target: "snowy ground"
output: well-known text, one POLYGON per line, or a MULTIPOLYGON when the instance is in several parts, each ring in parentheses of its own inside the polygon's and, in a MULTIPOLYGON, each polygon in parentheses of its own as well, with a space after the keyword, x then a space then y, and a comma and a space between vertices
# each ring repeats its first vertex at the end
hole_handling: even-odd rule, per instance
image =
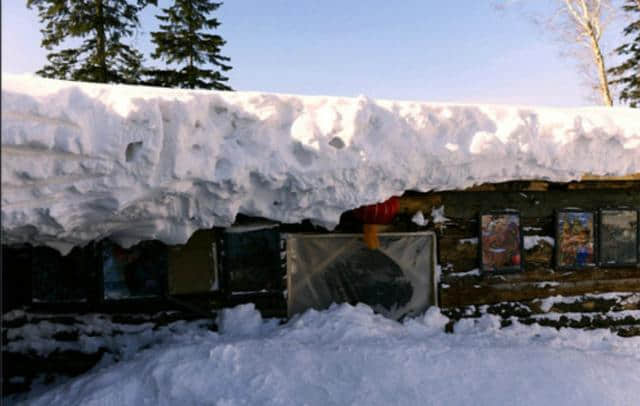
POLYGON ((524 326, 515 321, 510 327, 500 328, 499 317, 486 315, 479 319, 464 319, 455 324, 455 334, 445 334, 443 328, 448 319, 432 308, 422 317, 398 323, 374 314, 367 306, 340 305, 323 312, 309 311, 279 327, 277 320, 263 320, 250 304, 223 311, 219 333, 196 328, 172 341, 140 352, 130 360, 97 369, 26 402, 32 405, 399 405, 640 405, 640 338, 621 338, 606 330, 555 329, 537 326, 524 326))

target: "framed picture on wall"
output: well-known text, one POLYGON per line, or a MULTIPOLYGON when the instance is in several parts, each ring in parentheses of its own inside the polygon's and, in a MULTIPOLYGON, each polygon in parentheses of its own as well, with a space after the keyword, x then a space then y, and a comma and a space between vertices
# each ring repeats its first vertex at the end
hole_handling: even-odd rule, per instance
POLYGON ((375 312, 396 320, 409 315, 422 314, 429 306, 437 305, 437 279, 435 268, 437 260, 436 245, 436 236, 433 232, 410 233, 379 233, 380 247, 373 251, 365 245, 361 234, 287 234, 286 252, 288 312, 289 316, 303 312, 311 308, 319 310, 328 308, 334 303, 364 303, 370 306, 375 312))
POLYGON ((618 266, 635 266, 638 262, 638 223, 639 215, 637 210, 631 209, 601 209, 599 213, 599 261, 600 265, 605 267, 618 266))
POLYGON ((520 216, 518 212, 506 212, 499 212, 485 213, 481 214, 479 223, 480 227, 480 246, 481 270, 484 272, 498 272, 521 271, 523 262, 522 257, 522 252, 523 242, 521 229, 520 216))
POLYGON ((596 266, 596 252, 595 248, 596 234, 596 217, 594 212, 575 209, 567 209, 557 211, 556 216, 556 267, 560 269, 582 269, 596 266))

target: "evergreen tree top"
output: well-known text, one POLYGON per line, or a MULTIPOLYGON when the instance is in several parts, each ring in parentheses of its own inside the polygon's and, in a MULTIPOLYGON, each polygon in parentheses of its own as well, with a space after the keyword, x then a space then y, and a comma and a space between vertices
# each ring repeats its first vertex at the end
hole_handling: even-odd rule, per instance
POLYGON ((624 11, 630 14, 635 14, 635 20, 623 29, 624 36, 631 36, 631 41, 622 45, 614 50, 615 53, 626 58, 624 62, 617 66, 609 69, 609 73, 613 76, 612 84, 621 86, 620 99, 623 102, 628 102, 631 107, 640 107, 640 0, 627 0, 623 7, 624 11))
POLYGON ((41 31, 43 35, 42 46, 48 50, 61 46, 70 38, 82 38, 81 44, 76 47, 68 47, 57 52, 52 52, 47 55, 49 64, 36 73, 46 77, 61 79, 108 83, 138 83, 142 60, 142 54, 123 42, 125 38, 131 37, 139 25, 138 13, 144 7, 150 4, 157 4, 157 0, 138 0, 134 1, 118 0, 27 0, 27 8, 37 7, 39 18, 45 25, 41 31))
POLYGON ((162 60, 168 64, 174 64, 180 66, 175 69, 159 69, 148 71, 152 77, 151 83, 156 85, 169 87, 200 88, 223 90, 232 90, 225 82, 229 79, 220 73, 230 70, 231 66, 226 63, 231 59, 221 55, 221 48, 226 42, 218 35, 210 32, 220 27, 220 22, 210 15, 223 4, 206 0, 175 0, 172 6, 162 9, 162 14, 156 16, 161 22, 158 31, 151 33, 152 41, 156 46, 154 51, 151 55, 152 59, 162 60), (214 69, 206 67, 213 65, 214 69))

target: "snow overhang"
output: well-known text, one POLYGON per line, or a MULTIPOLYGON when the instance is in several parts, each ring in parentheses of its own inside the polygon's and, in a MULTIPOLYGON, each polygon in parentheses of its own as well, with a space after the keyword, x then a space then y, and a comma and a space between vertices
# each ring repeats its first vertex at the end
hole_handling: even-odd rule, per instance
POLYGON ((640 173, 640 110, 627 108, 556 108, 379 101, 364 97, 346 98, 238 92, 193 91, 117 85, 105 85, 49 80, 32 76, 2 74, 2 243, 26 242, 53 246, 64 252, 74 246, 109 236, 126 247, 143 239, 158 239, 168 243, 184 243, 196 229, 231 225, 238 213, 292 223, 306 219, 330 228, 336 225, 342 212, 412 190, 418 191, 462 189, 477 184, 525 179, 565 182, 588 176, 625 176, 640 173))

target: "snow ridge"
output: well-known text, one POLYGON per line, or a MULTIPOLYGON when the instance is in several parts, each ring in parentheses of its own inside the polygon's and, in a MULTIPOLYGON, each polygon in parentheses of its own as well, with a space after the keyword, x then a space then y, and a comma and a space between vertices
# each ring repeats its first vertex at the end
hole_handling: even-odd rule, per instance
POLYGON ((587 173, 602 175, 625 175, 640 172, 640 111, 626 108, 583 108, 569 109, 376 101, 366 98, 309 97, 262 93, 194 91, 56 81, 31 76, 2 74, 2 243, 26 242, 50 245, 66 253, 72 246, 108 236, 125 246, 154 237, 168 243, 184 243, 196 229, 231 225, 239 212, 289 223, 307 219, 330 228, 336 225, 342 212, 412 190, 424 191, 464 188, 474 184, 522 179, 575 180, 587 173))
POLYGON ((528 405, 637 405, 640 401, 639 386, 640 338, 622 338, 605 329, 587 331, 522 325, 515 320, 511 326, 502 328, 499 316, 485 315, 478 319, 463 319, 456 323, 454 335, 443 332, 448 319, 434 306, 423 316, 408 319, 401 323, 384 318, 365 305, 352 306, 343 304, 321 312, 310 310, 281 326, 261 318, 255 309, 245 306, 226 310, 226 316, 235 326, 226 333, 201 332, 140 352, 137 357, 86 374, 26 402, 31 405, 76 405, 99 404, 135 405, 215 404, 220 405, 501 405, 509 404, 528 405))

